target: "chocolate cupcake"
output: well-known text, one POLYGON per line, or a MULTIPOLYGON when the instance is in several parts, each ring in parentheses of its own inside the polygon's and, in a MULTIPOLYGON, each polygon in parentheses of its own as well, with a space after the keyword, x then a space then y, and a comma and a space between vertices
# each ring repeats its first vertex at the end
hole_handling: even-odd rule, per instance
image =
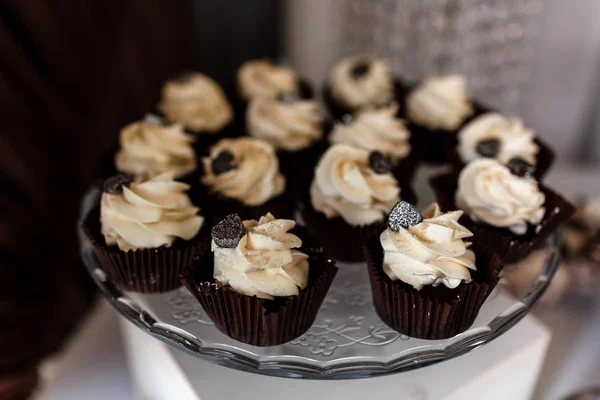
POLYGON ((401 188, 391 172, 392 164, 380 153, 370 153, 366 150, 342 144, 336 144, 329 148, 318 163, 310 189, 305 191, 302 200, 302 217, 307 226, 324 244, 332 256, 342 261, 361 261, 363 257, 362 248, 368 237, 381 232, 385 227, 385 218, 393 206, 401 198, 414 202, 414 196, 407 184, 401 188))
POLYGON ((198 214, 199 208, 193 205, 186 192, 190 188, 186 184, 174 181, 172 173, 165 173, 144 181, 133 181, 125 175, 118 175, 106 181, 99 206, 92 210, 85 219, 83 228, 102 267, 110 280, 125 290, 140 292, 162 292, 175 289, 180 286, 179 275, 182 268, 190 262, 200 246, 203 233, 204 218, 198 214))
POLYGON ((458 222, 463 211, 442 212, 436 203, 426 208, 421 215, 415 207, 405 202, 400 202, 394 208, 389 217, 388 227, 380 234, 370 238, 365 250, 375 308, 381 319, 392 328, 405 335, 425 339, 445 339, 456 335, 468 329, 474 321, 481 307, 498 282, 502 264, 499 258, 489 249, 479 245, 476 236, 474 245, 464 240, 474 235, 458 222))
POLYGON ((421 84, 412 89, 406 98, 406 116, 409 123, 408 125, 415 139, 422 143, 424 150, 424 159, 429 162, 436 163, 443 163, 449 161, 445 149, 455 146, 457 133, 460 128, 471 119, 483 112, 483 107, 473 103, 468 92, 468 85, 466 77, 461 75, 447 75, 445 76, 435 76, 426 78, 421 84))
POLYGON ((284 218, 292 218, 295 207, 295 199, 286 179, 280 171, 278 158, 273 147, 265 141, 246 137, 234 139, 224 139, 211 147, 209 156, 203 159, 204 171, 201 180, 205 188, 200 195, 204 200, 208 210, 215 223, 230 214, 236 213, 245 219, 256 219, 271 211, 284 218))
POLYGON ((460 171, 466 163, 478 158, 494 158, 504 165, 524 162, 532 166, 532 174, 539 180, 550 168, 554 159, 554 154, 551 149, 538 138, 536 138, 533 131, 524 126, 523 121, 517 118, 509 118, 497 112, 488 112, 477 117, 464 126, 458 133, 456 146, 451 146, 448 150, 448 155, 456 171, 460 171))
POLYGON ((221 332, 238 341, 256 346, 274 346, 293 340, 308 330, 314 321, 319 308, 337 271, 334 262, 325 258, 320 247, 306 231, 296 226, 294 220, 278 219, 269 213, 257 220, 242 221, 238 214, 229 215, 212 229, 212 252, 206 251, 185 269, 181 277, 183 283, 196 298, 221 332))
POLYGON ((323 97, 329 111, 335 119, 341 119, 346 115, 351 115, 360 110, 378 108, 388 105, 394 101, 399 102, 401 112, 404 107, 404 100, 408 87, 399 79, 395 79, 391 71, 389 64, 386 60, 369 55, 359 55, 342 59, 334 66, 323 89, 323 97))
MULTIPOLYGON (((321 153, 326 149, 327 145, 324 139, 324 122, 316 100, 302 100, 294 94, 285 94, 276 98, 254 98, 250 103, 247 109, 246 118, 247 133, 252 137, 264 140, 270 143, 278 152, 282 170, 286 176, 297 176, 311 170, 321 153)), ((300 178, 291 181, 298 189, 304 180, 300 178)))
POLYGON ((157 107, 158 112, 168 122, 181 124, 188 132, 196 137, 195 146, 200 155, 205 153, 207 147, 224 137, 238 136, 240 134, 233 125, 234 115, 232 107, 219 84, 206 75, 196 72, 189 72, 168 81, 163 85, 161 99, 157 107))
POLYGON ((474 232, 480 241, 496 251, 505 263, 514 263, 524 258, 534 249, 543 245, 547 237, 572 215, 574 210, 572 205, 550 189, 539 185, 523 165, 511 165, 512 170, 493 159, 478 159, 467 164, 458 177, 452 173, 435 177, 431 181, 443 208, 457 208, 465 211, 462 223, 474 232))
POLYGON ((348 116, 341 122, 335 124, 329 138, 330 143, 347 144, 373 152, 379 152, 387 156, 393 165, 392 172, 399 182, 409 182, 412 178, 421 155, 418 146, 413 143, 410 132, 406 127, 404 121, 397 117, 398 111, 398 105, 394 103, 378 109, 369 109, 358 112, 352 117, 348 116))

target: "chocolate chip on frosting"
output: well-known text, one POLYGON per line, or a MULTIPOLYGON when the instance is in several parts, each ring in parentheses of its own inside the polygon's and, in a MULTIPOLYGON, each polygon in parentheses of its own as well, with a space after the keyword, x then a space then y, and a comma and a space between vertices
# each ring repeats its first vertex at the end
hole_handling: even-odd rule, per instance
POLYGON ((123 190, 123 186, 129 186, 132 181, 132 177, 129 175, 120 173, 109 178, 104 181, 103 187, 103 191, 110 194, 121 194, 123 190))
POLYGON ((512 174, 521 177, 529 177, 533 174, 534 166, 528 163, 524 160, 520 158, 516 157, 511 159, 510 159, 507 165, 512 174))
POLYGON ((288 91, 283 91, 285 92, 280 92, 277 97, 278 102, 289 103, 293 103, 299 100, 300 100, 300 98, 298 94, 294 92, 288 91))
POLYGON ((477 153, 485 157, 491 158, 495 157, 498 153, 500 149, 500 140, 493 138, 492 139, 488 139, 477 142, 476 149, 477 153))
POLYGON ((388 225, 391 230, 397 232, 402 228, 406 229, 407 228, 419 224, 422 220, 422 215, 416 207, 409 203, 405 201, 399 201, 393 208, 388 218, 388 225))
POLYGON ((214 175, 219 175, 223 173, 227 172, 235 168, 236 168, 237 164, 235 159, 233 155, 230 151, 223 150, 212 160, 211 164, 211 168, 214 175))
POLYGON ((378 174, 383 174, 387 173, 391 171, 394 165, 390 157, 378 151, 374 151, 369 154, 369 164, 372 170, 378 174))
POLYGON ((352 75, 355 79, 359 79, 368 74, 370 68, 370 64, 368 60, 361 60, 354 65, 350 71, 352 75))
POLYGON ((238 214, 230 214, 212 228, 211 234, 214 241, 220 248, 235 248, 246 233, 241 219, 238 214))

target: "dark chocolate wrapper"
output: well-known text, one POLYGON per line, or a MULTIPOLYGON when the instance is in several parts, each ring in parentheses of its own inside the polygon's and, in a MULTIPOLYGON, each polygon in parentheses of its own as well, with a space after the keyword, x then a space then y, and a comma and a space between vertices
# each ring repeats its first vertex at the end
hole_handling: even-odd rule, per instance
POLYGON ((477 271, 471 271, 473 282, 463 283, 455 289, 450 289, 443 286, 434 287, 428 286, 419 291, 400 281, 394 282, 382 271, 383 252, 378 235, 370 238, 364 250, 369 273, 375 309, 382 320, 389 326, 399 332, 411 337, 433 340, 449 338, 467 330, 473 323, 481 307, 498 282, 500 272, 503 266, 499 257, 490 248, 473 244, 476 260, 477 271))
MULTIPOLYGON (((340 105, 332 95, 329 83, 326 82, 322 91, 324 102, 329 112, 334 119, 340 120, 347 114, 351 115, 357 110, 352 110, 340 105)), ((410 88, 410 86, 402 80, 398 78, 394 78, 394 101, 398 103, 399 107, 399 116, 403 117, 405 110, 405 102, 406 96, 410 88)))
MULTIPOLYGON (((367 225, 355 226, 350 225, 341 217, 329 219, 322 213, 314 209, 309 195, 309 189, 306 188, 300 205, 301 213, 304 223, 313 234, 319 238, 330 255, 339 261, 356 262, 364 260, 363 247, 371 236, 380 234, 387 226, 387 218, 375 223, 367 225)), ((412 204, 416 204, 417 200, 413 190, 408 184, 402 184, 400 198, 412 204)))
MULTIPOLYGON (((539 151, 537 155, 537 163, 533 175, 538 181, 543 178, 553 164, 555 155, 551 148, 544 142, 538 138, 535 138, 535 143, 539 146, 539 151)), ((446 143, 445 152, 456 174, 458 174, 465 165, 457 151, 458 142, 453 145, 446 143)))
POLYGON ((88 214, 83 223, 84 230, 100 263, 110 280, 122 289, 129 291, 147 293, 165 292, 181 287, 179 276, 183 268, 190 263, 201 247, 202 239, 210 233, 209 220, 205 220, 203 227, 196 237, 189 241, 177 239, 170 248, 164 247, 153 249, 141 249, 126 252, 122 251, 116 246, 107 246, 100 230, 100 210, 98 206, 88 214))
MULTIPOLYGON (((516 235, 506 228, 496 228, 481 222, 474 222, 465 212, 459 222, 472 231, 477 241, 493 249, 506 264, 513 263, 523 259, 529 255, 531 251, 544 245, 546 240, 558 227, 572 216, 575 210, 573 205, 549 188, 539 184, 540 189, 545 195, 545 202, 546 214, 540 223, 534 226, 530 226, 527 232, 523 235, 516 235)), ((451 173, 434 176, 430 182, 436 194, 439 204, 443 210, 449 210, 458 209, 455 205, 455 196, 458 178, 456 174, 451 173)))
POLYGON ((272 346, 282 344, 297 338, 309 329, 313 322, 337 271, 334 261, 326 258, 319 248, 308 245, 315 239, 307 240, 307 231, 301 227, 297 227, 292 231, 304 240, 301 250, 309 254, 310 271, 308 287, 300 291, 299 295, 271 300, 261 299, 240 294, 229 287, 223 287, 216 284, 213 278, 214 256, 208 249, 183 271, 181 278, 182 282, 200 303, 220 331, 238 341, 256 346, 272 346))
POLYGON ((416 142, 418 142, 423 150, 423 160, 433 164, 442 164, 450 162, 446 149, 451 148, 455 148, 457 143, 457 134, 460 129, 474 119, 484 113, 489 111, 489 108, 473 101, 474 113, 464 121, 456 130, 436 129, 430 129, 426 127, 407 120, 407 126, 410 130, 412 136, 416 142))
POLYGON ((240 216, 242 220, 253 219, 258 219, 270 212, 277 218, 288 219, 293 219, 297 201, 293 189, 289 187, 286 181, 286 189, 282 194, 272 199, 261 205, 253 206, 248 206, 238 200, 229 198, 217 193, 210 193, 206 187, 200 187, 191 194, 194 203, 205 204, 205 215, 207 215, 207 220, 212 225, 216 224, 228 215, 236 213, 240 216))

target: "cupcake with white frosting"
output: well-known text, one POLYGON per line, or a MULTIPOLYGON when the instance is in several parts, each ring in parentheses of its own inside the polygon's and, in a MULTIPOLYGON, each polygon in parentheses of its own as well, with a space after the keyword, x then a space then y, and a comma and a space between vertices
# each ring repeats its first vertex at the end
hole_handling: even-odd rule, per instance
POLYGON ((464 224, 475 233, 484 242, 498 253, 505 262, 515 262, 525 257, 540 244, 563 222, 573 213, 573 206, 553 191, 540 185, 531 175, 530 165, 526 163, 510 163, 508 167, 491 158, 484 158, 471 161, 461 172, 458 177, 453 174, 440 175, 432 179, 432 183, 443 206, 449 208, 455 207, 465 211, 464 224))
POLYGON ((236 213, 245 218, 258 218, 270 210, 283 217, 292 217, 294 205, 286 178, 280 171, 279 160, 272 145, 265 141, 246 137, 234 139, 223 139, 210 148, 209 155, 203 159, 204 172, 201 181, 208 192, 206 201, 212 214, 217 220, 231 213, 236 213))
POLYGON ((361 110, 378 108, 388 105, 396 99, 402 97, 405 89, 403 84, 393 76, 389 63, 384 59, 365 54, 350 57, 340 60, 332 69, 324 90, 324 96, 326 104, 334 117, 339 118, 346 114, 352 114, 361 110))
POLYGON ((186 133, 180 123, 166 126, 152 123, 144 120, 135 122, 122 129, 120 135, 120 147, 114 158, 115 167, 120 172, 136 176, 145 175, 154 176, 171 171, 175 178, 181 178, 195 171, 197 166, 195 153, 192 145, 194 137, 186 133))
POLYGON ((505 165, 525 162, 531 166, 532 174, 539 179, 550 167, 554 157, 552 151, 536 137, 534 131, 526 127, 520 118, 510 118, 496 112, 488 112, 477 117, 467 124, 458 132, 456 150, 456 154, 459 159, 455 166, 459 169, 472 160, 483 158, 492 158, 505 165))
POLYGON ((365 250, 372 288, 375 308, 384 322, 397 331, 412 337, 428 339, 441 339, 453 336, 469 328, 486 298, 498 282, 502 265, 499 258, 491 251, 480 246, 472 246, 473 233, 459 222, 462 211, 442 212, 438 204, 432 204, 420 213, 417 208, 403 201, 395 205, 388 219, 388 227, 379 235, 375 235, 369 240, 365 250))
POLYGON ((204 225, 204 217, 200 215, 200 208, 194 205, 187 193, 189 185, 175 181, 173 172, 167 172, 148 179, 138 178, 134 180, 125 175, 116 175, 105 182, 99 206, 88 215, 84 223, 84 229, 102 266, 111 279, 126 290, 145 292, 156 292, 172 290, 180 286, 178 277, 181 270, 192 258, 198 249, 202 238, 201 229, 204 225))
POLYGON ((401 187, 390 171, 393 166, 390 158, 379 152, 373 152, 343 144, 337 144, 330 147, 322 157, 317 165, 310 189, 303 199, 303 217, 307 224, 324 242, 334 257, 347 261, 359 261, 363 258, 361 248, 366 238, 374 232, 381 231, 385 224, 385 218, 395 203, 402 197, 414 200, 412 192, 406 184, 401 187))
POLYGON ((243 220, 236 214, 231 214, 214 226, 212 232, 211 252, 207 252, 182 273, 182 280, 191 293, 196 297, 215 324, 223 333, 239 341, 258 346, 273 346, 290 341, 304 333, 311 325, 337 270, 332 261, 325 259, 319 247, 309 234, 292 220, 275 218, 270 212, 256 220, 243 220), (232 304, 226 309, 221 308, 221 304, 232 304))
POLYGON ((411 134, 406 125, 404 120, 398 117, 398 106, 395 102, 387 106, 377 109, 369 109, 358 112, 344 122, 340 122, 335 124, 329 137, 329 141, 334 144, 346 144, 370 151, 377 151, 389 156, 394 164, 393 174, 401 182, 407 181, 411 179, 419 158, 411 141, 411 134))
POLYGON ((473 103, 468 90, 468 82, 466 77, 462 75, 429 76, 419 85, 414 88, 406 97, 406 114, 412 133, 426 144, 427 149, 425 153, 426 160, 432 162, 446 162, 446 157, 443 150, 449 143, 455 144, 457 131, 475 115, 480 111, 473 103))

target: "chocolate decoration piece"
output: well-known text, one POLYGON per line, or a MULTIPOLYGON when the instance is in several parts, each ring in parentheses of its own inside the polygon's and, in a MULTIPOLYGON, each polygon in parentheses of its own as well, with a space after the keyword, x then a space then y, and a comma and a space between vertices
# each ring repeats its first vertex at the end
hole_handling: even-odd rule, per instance
POLYGON ((214 241, 220 248, 235 248, 246 233, 241 219, 238 214, 230 214, 212 228, 211 234, 214 241))
POLYGON ((498 153, 500 148, 500 141, 497 139, 489 139, 483 140, 478 142, 476 146, 476 151, 481 155, 485 157, 491 158, 495 157, 498 153))
POLYGON ((390 157, 378 151, 374 151, 369 154, 369 164, 372 170, 378 174, 384 174, 390 172, 394 166, 393 162, 390 157))
POLYGON ((293 103, 299 100, 300 100, 300 98, 298 94, 294 92, 288 91, 286 92, 280 92, 277 97, 278 102, 289 103, 293 103))
POLYGON ((223 173, 227 172, 237 167, 236 161, 232 153, 227 150, 223 150, 212 160, 211 164, 211 168, 214 175, 219 175, 223 173))
POLYGON ((109 178, 104 181, 103 187, 103 191, 107 193, 114 194, 121 194, 123 191, 123 186, 129 186, 133 179, 132 176, 126 174, 120 173, 109 178))
POLYGON ((411 226, 419 224, 422 220, 422 215, 416 207, 409 203, 405 201, 399 201, 393 208, 388 218, 388 225, 390 229, 396 232, 400 231, 401 227, 405 229, 411 226))
POLYGON ((341 122, 342 120, 343 124, 348 124, 352 123, 353 119, 353 116, 351 114, 347 113, 341 117, 341 122))
POLYGON ((531 177, 534 171, 534 167, 521 158, 513 158, 508 162, 507 166, 511 172, 513 174, 520 177, 531 177))
POLYGON ((367 60, 363 60, 365 61, 360 61, 355 64, 350 71, 353 77, 353 78, 357 79, 361 78, 367 74, 368 74, 370 67, 369 61, 367 60))

